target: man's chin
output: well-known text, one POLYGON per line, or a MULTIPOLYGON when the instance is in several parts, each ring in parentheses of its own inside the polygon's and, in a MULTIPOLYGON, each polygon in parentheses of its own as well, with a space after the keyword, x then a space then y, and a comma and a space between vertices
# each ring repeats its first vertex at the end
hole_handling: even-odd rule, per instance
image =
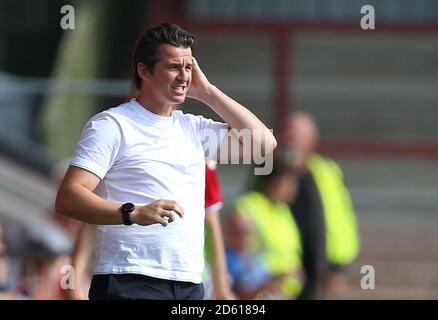
POLYGON ((184 96, 174 98, 173 100, 172 98, 172 103, 176 105, 184 103, 184 102, 186 98, 185 94, 184 96))

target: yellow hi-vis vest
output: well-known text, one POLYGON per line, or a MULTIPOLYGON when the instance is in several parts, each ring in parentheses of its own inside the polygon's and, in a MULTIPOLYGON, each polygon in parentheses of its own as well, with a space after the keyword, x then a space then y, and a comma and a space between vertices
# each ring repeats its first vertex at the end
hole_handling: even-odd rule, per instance
POLYGON ((343 265, 351 263, 357 257, 360 245, 357 222, 355 214, 347 188, 344 184, 342 172, 338 165, 333 160, 327 160, 318 155, 312 155, 308 161, 308 168, 315 182, 320 195, 324 213, 326 229, 326 252, 328 261, 337 265, 343 265))
POLYGON ((251 248, 253 253, 260 256, 264 261, 269 272, 273 275, 277 275, 285 273, 292 273, 287 277, 285 277, 281 284, 281 288, 284 295, 290 298, 294 298, 300 293, 302 286, 298 276, 301 266, 301 242, 300 235, 292 214, 287 204, 283 203, 274 204, 262 193, 251 191, 238 198, 235 205, 237 212, 251 221, 254 232, 252 238, 251 248))

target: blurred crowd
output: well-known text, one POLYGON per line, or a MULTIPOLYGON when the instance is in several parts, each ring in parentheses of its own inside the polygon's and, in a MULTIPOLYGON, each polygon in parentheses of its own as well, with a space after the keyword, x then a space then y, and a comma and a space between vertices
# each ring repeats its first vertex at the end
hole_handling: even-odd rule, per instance
MULTIPOLYGON (((281 137, 277 137, 281 144, 274 156, 273 169, 270 174, 252 176, 245 192, 234 199, 233 211, 220 213, 222 200, 220 190, 207 175, 206 210, 206 267, 204 277, 207 299, 321 299, 337 297, 348 286, 348 267, 358 255, 360 246, 358 227, 356 217, 349 193, 343 179, 342 171, 337 163, 317 153, 319 134, 317 124, 309 114, 296 112, 289 115, 284 124, 281 137)), ((94 228, 54 213, 50 216, 51 222, 62 228, 71 240, 72 245, 67 249, 55 250, 41 240, 31 227, 5 231, 0 225, 0 299, 86 299, 90 281, 93 256, 94 228)), ((208 165, 215 176, 214 165, 208 165)))

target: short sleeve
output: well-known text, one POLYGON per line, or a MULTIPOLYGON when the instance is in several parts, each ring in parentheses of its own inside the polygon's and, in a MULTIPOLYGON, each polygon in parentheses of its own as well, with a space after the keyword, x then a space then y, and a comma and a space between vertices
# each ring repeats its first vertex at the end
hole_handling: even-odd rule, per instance
POLYGON ((87 170, 97 175, 100 179, 104 178, 106 174, 114 164, 118 156, 121 144, 121 131, 117 121, 107 114, 101 113, 90 119, 84 128, 78 142, 75 153, 70 163, 70 165, 79 167, 87 170))
POLYGON ((222 196, 215 166, 215 161, 207 160, 206 164, 206 168, 205 201, 205 210, 207 211, 220 210, 222 206, 222 196))

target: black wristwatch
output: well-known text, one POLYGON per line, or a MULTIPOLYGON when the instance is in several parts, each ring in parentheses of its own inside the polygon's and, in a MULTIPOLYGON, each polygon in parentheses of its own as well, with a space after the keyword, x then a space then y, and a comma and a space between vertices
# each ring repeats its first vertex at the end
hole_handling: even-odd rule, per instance
POLYGON ((129 215, 130 215, 133 210, 134 212, 135 206, 133 203, 126 203, 121 206, 122 217, 124 226, 125 225, 132 225, 133 223, 130 219, 129 215))

